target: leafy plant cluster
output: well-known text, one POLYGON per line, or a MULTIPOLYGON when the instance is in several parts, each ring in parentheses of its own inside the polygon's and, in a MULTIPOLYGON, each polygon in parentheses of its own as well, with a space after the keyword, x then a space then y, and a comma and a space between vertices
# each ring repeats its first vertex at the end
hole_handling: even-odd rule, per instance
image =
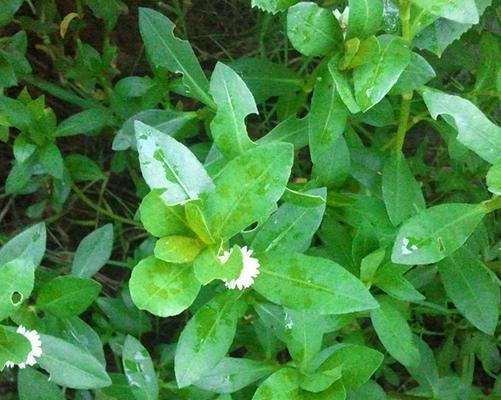
MULTIPOLYGON (((501 253, 499 210, 501 206, 501 130, 498 124, 501 87, 500 5, 487 0, 358 0, 340 1, 252 0, 252 5, 233 1, 230 6, 245 9, 256 19, 252 39, 235 44, 256 52, 213 58, 206 55, 202 64, 185 36, 190 28, 186 4, 175 1, 138 9, 138 22, 123 19, 137 7, 118 0, 69 2, 8 0, 0 2, 0 136, 5 180, 1 191, 0 306, 0 398, 27 400, 144 400, 167 399, 270 400, 501 399, 499 328, 501 253), (143 59, 137 54, 129 74, 115 35, 134 29, 137 23, 150 72, 134 75, 143 59), (100 28, 99 38, 88 34, 100 28)), ((189 14, 204 13, 195 6, 189 14)))

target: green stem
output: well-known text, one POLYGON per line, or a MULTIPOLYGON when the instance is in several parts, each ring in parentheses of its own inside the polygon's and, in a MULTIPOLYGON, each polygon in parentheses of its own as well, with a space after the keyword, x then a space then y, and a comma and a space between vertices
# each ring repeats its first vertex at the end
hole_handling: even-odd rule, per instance
POLYGON ((484 202, 482 204, 486 210, 486 213, 488 213, 501 209, 501 196, 493 196, 491 199, 484 202))
POLYGON ((81 191, 77 186, 73 184, 72 188, 75 193, 83 202, 96 211, 102 214, 107 216, 112 219, 123 223, 135 226, 143 226, 136 221, 126 218, 125 218, 105 209, 98 206, 81 191))
POLYGON ((402 97, 402 101, 401 105, 400 116, 395 145, 395 149, 401 152, 404 144, 405 136, 408 130, 408 126, 409 118, 410 114, 411 104, 413 93, 404 93, 402 97))
POLYGON ((402 32, 402 36, 406 41, 410 43, 412 40, 411 28, 410 23, 410 15, 411 5, 409 0, 403 0, 401 6, 401 13, 400 13, 402 32))

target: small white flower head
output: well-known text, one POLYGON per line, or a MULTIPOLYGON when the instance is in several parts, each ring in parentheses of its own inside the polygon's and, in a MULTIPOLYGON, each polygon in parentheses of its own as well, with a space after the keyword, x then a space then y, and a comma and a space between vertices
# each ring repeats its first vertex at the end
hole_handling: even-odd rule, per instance
MULTIPOLYGON (((24 369, 27 365, 30 366, 35 365, 37 362, 36 358, 41 356, 43 352, 42 351, 40 335, 35 330, 29 331, 23 326, 19 326, 16 331, 17 333, 22 335, 27 338, 31 345, 31 350, 28 355, 25 361, 18 364, 19 368, 24 369)), ((5 365, 8 369, 13 367, 17 364, 11 361, 7 361, 5 365)))
POLYGON ((333 11, 334 15, 338 21, 340 25, 343 32, 345 32, 347 28, 348 24, 349 12, 349 7, 347 6, 342 13, 337 10, 337 9, 333 11))
MULTIPOLYGON (((258 258, 251 257, 253 250, 247 248, 247 246, 245 246, 240 249, 242 253, 243 262, 243 266, 239 277, 235 279, 229 281, 225 279, 224 282, 226 287, 230 289, 238 288, 240 290, 250 287, 254 283, 254 279, 259 275, 260 271, 259 272, 260 264, 258 258)), ((218 257, 222 264, 227 262, 233 250, 233 248, 229 251, 225 251, 224 254, 218 257)))
POLYGON ((402 255, 408 255, 412 253, 412 251, 418 250, 418 247, 415 245, 408 246, 409 244, 410 243, 408 238, 403 238, 402 242, 401 251, 402 255))

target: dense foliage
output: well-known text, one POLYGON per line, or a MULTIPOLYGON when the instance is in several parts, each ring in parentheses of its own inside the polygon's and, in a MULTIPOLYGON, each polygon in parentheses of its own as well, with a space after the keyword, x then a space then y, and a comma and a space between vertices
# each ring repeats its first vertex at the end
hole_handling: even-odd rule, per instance
POLYGON ((2 0, 0 11, 0 182, 0 398, 27 400, 153 400, 157 399, 226 400, 345 400, 424 399, 457 400, 501 398, 500 301, 501 246, 499 214, 501 207, 501 110, 501 6, 489 0, 328 0, 308 3, 295 0, 129 2, 117 0, 2 0))

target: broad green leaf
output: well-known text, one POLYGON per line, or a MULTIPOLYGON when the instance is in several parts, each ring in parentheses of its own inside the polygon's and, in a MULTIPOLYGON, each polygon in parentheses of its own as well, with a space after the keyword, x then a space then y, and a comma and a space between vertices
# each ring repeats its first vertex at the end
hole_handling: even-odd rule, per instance
POLYGON ((195 258, 204 247, 203 243, 196 239, 184 236, 167 236, 157 240, 154 251, 155 257, 168 263, 174 263, 178 264, 183 263, 188 263, 194 260, 195 258))
POLYGON ((106 372, 105 367, 91 355, 80 348, 61 339, 47 335, 41 335, 43 354, 38 360, 41 367, 49 373, 51 381, 59 385, 75 389, 94 389, 104 387, 111 385, 111 380, 106 372))
POLYGON ((393 225, 397 226, 404 221, 421 210, 425 209, 425 201, 419 184, 414 177, 403 154, 399 151, 394 151, 386 161, 383 171, 382 184, 383 199, 390 219, 393 225))
POLYGON ((447 115, 446 121, 450 124, 452 119, 458 132, 457 140, 476 153, 485 160, 493 164, 501 162, 501 127, 497 126, 493 123, 473 104, 469 101, 460 97, 433 90, 426 89, 423 93, 423 98, 430 113, 435 120, 438 115, 447 115))
POLYGON ((167 205, 161 196, 163 192, 162 190, 154 189, 144 197, 139 207, 139 214, 144 227, 148 232, 154 236, 159 237, 174 235, 183 235, 189 233, 189 228, 183 214, 183 207, 179 205, 167 205))
POLYGON ((464 24, 477 24, 479 21, 479 14, 474 0, 412 0, 413 3, 431 14, 464 24))
POLYGON ((5 1, 2 1, 2 8, 0 12, 0 27, 4 27, 3 26, 10 22, 11 18, 13 18, 16 12, 21 6, 23 4, 24 0, 9 0, 5 1))
POLYGON ((64 162, 60 151, 58 147, 53 143, 49 143, 39 148, 37 153, 39 162, 43 167, 46 173, 57 179, 62 179, 63 175, 64 166, 64 162))
POLYGON ((27 259, 19 258, 0 266, 0 321, 14 314, 24 301, 29 298, 33 289, 35 277, 33 264, 27 259))
POLYGON ((49 376, 45 375, 33 368, 29 367, 19 371, 17 378, 17 387, 20 400, 64 400, 65 398, 60 388, 54 383, 48 380, 49 376))
POLYGON ((301 398, 299 391, 299 375, 296 369, 284 367, 273 374, 260 385, 251 400, 300 400, 301 398))
POLYGON ((196 279, 190 265, 180 265, 167 263, 152 256, 144 259, 137 264, 133 270, 129 283, 132 299, 139 309, 148 311, 155 315, 163 317, 177 315, 189 307, 195 299, 200 289, 200 284, 196 279))
POLYGON ((372 252, 366 256, 361 260, 360 267, 360 278, 362 281, 367 283, 372 281, 378 269, 382 262, 385 257, 385 249, 379 249, 372 252))
POLYGON ((398 80, 400 76, 410 62, 410 51, 407 44, 403 38, 390 35, 382 35, 377 38, 377 45, 379 49, 377 56, 370 62, 359 66, 354 69, 353 76, 355 91, 355 97, 359 106, 364 112, 382 100, 398 80))
POLYGON ((440 398, 439 393, 440 392, 439 385, 439 376, 438 367, 432 350, 425 341, 414 335, 414 342, 420 354, 420 360, 419 364, 406 366, 412 377, 420 384, 421 388, 425 388, 427 390, 436 398, 440 398))
POLYGON ((65 318, 81 314, 84 311, 91 305, 98 296, 101 290, 101 284, 91 279, 81 278, 74 276, 68 275, 66 276, 60 276, 50 281, 41 287, 37 299, 37 306, 41 309, 54 315, 60 318, 65 318))
POLYGON ((424 210, 408 220, 402 225, 395 240, 392 253, 392 261, 399 264, 411 265, 416 264, 420 265, 438 262, 449 255, 462 246, 483 218, 487 211, 481 205, 453 203, 434 206, 424 210))
POLYGON ((197 116, 196 112, 183 112, 170 110, 156 109, 152 109, 139 112, 126 120, 114 138, 112 147, 114 151, 126 150, 129 148, 137 149, 134 128, 135 121, 140 121, 156 129, 177 139, 190 129, 196 131, 195 121, 197 116))
POLYGON ((106 365, 105 357, 103 349, 103 345, 99 336, 91 326, 78 317, 72 317, 70 318, 58 319, 60 330, 58 337, 87 351, 99 361, 102 365, 106 365))
POLYGON ((91 278, 110 258, 113 246, 113 224, 107 224, 90 233, 82 239, 76 251, 71 268, 73 275, 84 278, 91 278))
POLYGON ((0 325, 0 370, 4 370, 5 364, 9 361, 18 364, 25 362, 29 353, 31 350, 31 345, 26 337, 16 332, 14 328, 0 325))
POLYGON ((275 14, 286 9, 294 4, 298 2, 298 0, 252 0, 252 7, 256 7, 262 10, 270 13, 275 14))
POLYGON ((93 108, 73 115, 61 122, 57 128, 54 136, 58 137, 65 136, 72 136, 82 134, 90 134, 95 131, 98 131, 113 122, 113 116, 110 110, 103 108, 93 108))
POLYGON ((299 75, 284 65, 273 63, 265 58, 244 57, 232 62, 229 66, 240 75, 243 80, 252 93, 256 103, 260 104, 271 97, 278 96, 283 96, 302 89, 303 81, 299 75))
POLYGON ((240 247, 234 244, 229 257, 225 263, 222 263, 217 254, 217 251, 221 251, 221 248, 211 247, 206 248, 195 260, 193 264, 195 276, 201 284, 205 285, 217 279, 230 281, 236 279, 240 276, 243 266, 243 254, 240 247))
POLYGON ((130 386, 125 375, 111 372, 109 375, 112 381, 112 385, 101 389, 101 392, 105 395, 110 397, 115 400, 137 400, 133 392, 133 386, 130 386))
POLYGON ((254 99, 252 94, 244 82, 236 72, 229 67, 222 63, 218 62, 211 77, 210 86, 210 94, 212 95, 217 106, 216 114, 210 125, 211 131, 214 141, 223 154, 229 158, 232 158, 241 154, 255 145, 253 143, 248 136, 245 121, 246 116, 258 113, 254 99))
POLYGON ((421 87, 434 78, 435 78, 436 74, 433 68, 424 57, 416 53, 412 52, 409 64, 402 73, 396 83, 391 90, 389 94, 401 94, 411 92, 421 87))
POLYGON ((151 331, 151 322, 146 314, 128 301, 125 304, 124 299, 120 298, 101 297, 95 302, 109 320, 111 325, 116 331, 139 336, 144 333, 151 331))
POLYGON ((480 42, 479 49, 480 54, 479 69, 476 75, 476 78, 474 92, 479 93, 498 90, 499 79, 501 68, 499 61, 501 58, 501 38, 492 34, 489 32, 483 32, 480 42))
POLYGON ((384 356, 379 352, 368 347, 354 344, 339 344, 334 347, 334 351, 322 364, 317 371, 328 371, 336 368, 341 367, 342 383, 347 390, 356 388, 362 385, 369 380, 382 363, 384 356))
POLYGON ((379 308, 371 311, 371 320, 378 337, 388 352, 399 362, 405 366, 414 366, 419 364, 420 360, 420 356, 417 348, 414 342, 411 330, 407 322, 400 312, 398 311, 390 300, 384 297, 378 298, 379 308))
MULTIPOLYGON (((306 192, 302 192, 294 190, 287 188, 282 197, 282 200, 285 202, 293 204, 293 205, 305 208, 316 208, 321 206, 326 203, 326 197, 321 194, 314 194, 315 189, 310 190, 306 192)), ((321 191, 321 188, 317 189, 321 191)))
POLYGON ((80 154, 70 154, 64 158, 64 162, 67 169, 73 181, 77 182, 84 181, 93 181, 102 180, 106 178, 106 176, 101 169, 97 163, 93 160, 87 157, 80 154))
POLYGON ((348 27, 346 37, 348 39, 355 37, 363 39, 378 32, 381 27, 383 22, 384 2, 383 0, 349 0, 349 8, 348 27))
POLYGON ((0 250, 0 266, 6 264, 15 259, 25 259, 30 262, 35 266, 39 265, 45 252, 46 242, 46 231, 44 223, 39 223, 28 228, 15 236, 6 243, 0 250))
POLYGON ((335 85, 338 94, 342 101, 352 114, 360 113, 360 108, 355 99, 352 86, 348 79, 347 75, 343 71, 339 71, 337 66, 338 62, 338 58, 334 58, 329 62, 328 66, 331 77, 335 85))
POLYGON ((317 178, 320 184, 330 187, 340 185, 347 176, 349 172, 350 160, 349 151, 342 136, 346 124, 348 113, 336 89, 331 75, 327 72, 317 84, 313 95, 310 113, 308 118, 309 124, 309 145, 311 157, 313 164, 313 176, 317 178))
POLYGON ((330 395, 330 388, 334 386, 343 385, 339 381, 342 376, 342 367, 343 366, 339 365, 331 369, 322 370, 318 370, 313 373, 307 373, 303 376, 300 384, 301 388, 308 392, 315 393, 321 393, 317 395, 310 394, 306 399, 315 398, 323 398, 328 391, 330 395))
POLYGON ((170 205, 184 202, 191 199, 197 199, 201 193, 213 190, 213 183, 202 165, 188 148, 169 136, 140 122, 136 122, 135 126, 137 143, 142 174, 150 189, 165 189, 162 198, 170 205))
POLYGON ((361 281, 333 261, 322 258, 308 256, 296 253, 274 252, 259 258, 261 263, 260 274, 253 285, 254 289, 270 301, 293 309, 325 314, 340 314, 377 308, 377 304, 361 281))
POLYGON ((438 263, 438 268, 447 294, 461 313, 476 327, 489 335, 493 335, 497 325, 499 313, 499 304, 500 296, 499 287, 490 275, 486 272, 486 268, 479 259, 466 248, 461 248, 438 263))
POLYGON ((213 368, 202 376, 195 384, 199 388, 219 393, 233 393, 274 372, 276 368, 276 366, 245 358, 239 358, 225 357, 213 368))
POLYGON ((292 145, 284 143, 261 145, 239 156, 228 162, 215 181, 216 189, 207 196, 204 212, 214 237, 226 239, 231 237, 261 218, 270 214, 276 206, 276 202, 282 194, 290 174, 293 156, 292 145))
POLYGON ((341 46, 342 40, 342 32, 339 24, 330 10, 323 8, 312 2, 301 2, 288 9, 287 18, 287 34, 294 48, 306 56, 313 56, 324 55, 332 51, 341 46))
POLYGON ((180 335, 175 357, 175 369, 176 379, 179 387, 185 387, 197 381, 205 374, 213 369, 223 358, 228 351, 234 339, 238 319, 245 313, 246 303, 239 298, 241 293, 233 291, 225 291, 204 305, 190 320, 180 335))
MULTIPOLYGON (((442 18, 438 18, 438 19, 419 33, 413 41, 416 46, 421 49, 426 49, 434 53, 439 57, 440 57, 448 46, 460 37, 472 27, 471 23, 466 24, 442 18)), ((482 15, 487 7, 492 3, 492 0, 475 0, 477 12, 472 15, 482 15)), ((472 0, 467 0, 468 4, 472 0)), ((452 0, 456 3, 457 3, 457 0, 452 0)))
POLYGON ((148 352, 139 341, 132 336, 128 335, 125 340, 122 353, 122 362, 125 375, 137 400, 157 400, 159 391, 155 370, 150 356, 148 352))
POLYGON ((343 385, 341 381, 336 381, 326 390, 322 392, 318 393, 311 393, 303 390, 300 394, 300 398, 303 400, 346 400, 346 390, 343 385))
MULTIPOLYGON (((288 203, 284 203, 266 222, 260 229, 252 242, 251 247, 255 252, 265 252, 274 250, 278 250, 304 252, 309 246, 313 236, 319 227, 322 220, 325 209, 325 203, 315 207, 303 207, 288 203)), ((309 190, 306 194, 315 196, 319 196, 325 199, 327 195, 325 188, 309 190)))
POLYGON ((166 17, 158 12, 151 9, 144 8, 140 8, 139 24, 141 35, 145 44, 146 52, 150 60, 155 67, 164 67, 173 72, 183 74, 183 82, 186 86, 189 94, 207 105, 213 105, 213 101, 208 94, 209 84, 191 47, 188 42, 175 37, 173 31, 175 27, 174 23, 166 17))
POLYGON ((190 201, 184 205, 184 209, 187 223, 193 232, 195 232, 198 237, 202 241, 207 244, 211 244, 215 243, 215 239, 213 237, 209 227, 207 219, 203 212, 202 207, 202 202, 198 201, 190 201))
POLYGON ((268 133, 257 141, 260 144, 264 144, 276 142, 285 142, 293 144, 295 150, 308 146, 308 135, 309 127, 308 118, 298 119, 292 118, 284 121, 279 124, 268 133))
POLYGON ((379 400, 388 400, 388 399, 384 391, 375 381, 369 381, 363 385, 355 390, 348 392, 347 397, 348 400, 358 400, 362 399, 379 400))
POLYGON ((411 267, 394 264, 390 262, 382 265, 377 271, 373 281, 374 285, 378 287, 391 296, 399 300, 408 301, 420 301, 424 300, 424 296, 403 276, 411 267))
POLYGON ((500 196, 501 194, 501 162, 490 167, 486 177, 486 181, 488 188, 489 191, 494 194, 500 196))

